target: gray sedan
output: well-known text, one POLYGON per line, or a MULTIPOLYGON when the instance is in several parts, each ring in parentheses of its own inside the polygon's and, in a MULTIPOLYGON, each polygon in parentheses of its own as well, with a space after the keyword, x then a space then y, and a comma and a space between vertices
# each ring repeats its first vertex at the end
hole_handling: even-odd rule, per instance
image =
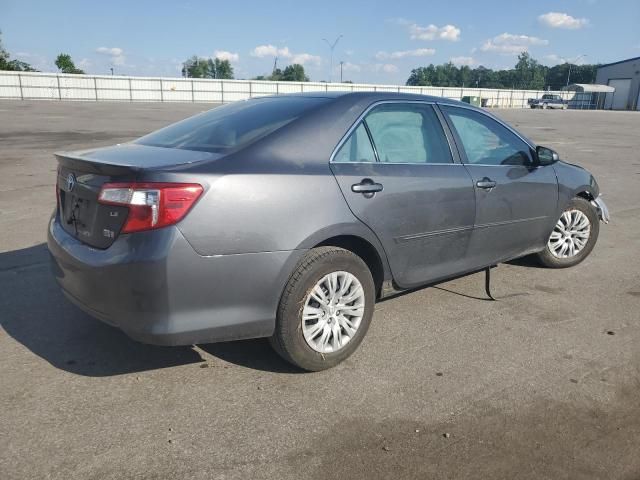
POLYGON ((509 126, 483 110, 443 98, 387 93, 323 93, 259 98, 218 107, 123 145, 58 154, 57 206, 47 229, 54 275, 68 298, 91 315, 116 326, 138 341, 164 345, 182 345, 267 336, 276 350, 287 360, 308 371, 332 367, 352 354, 366 335, 377 299, 399 290, 409 289, 484 269, 500 262, 532 254, 546 267, 572 267, 589 255, 597 240, 600 222, 609 218, 595 179, 585 169, 562 162, 549 148, 537 146, 509 126))

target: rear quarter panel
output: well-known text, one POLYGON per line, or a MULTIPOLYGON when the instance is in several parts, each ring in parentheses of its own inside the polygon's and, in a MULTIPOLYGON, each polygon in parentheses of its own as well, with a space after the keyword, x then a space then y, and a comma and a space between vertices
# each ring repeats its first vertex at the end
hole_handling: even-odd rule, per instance
POLYGON ((300 249, 312 247, 314 241, 321 242, 332 233, 359 228, 355 224, 359 223, 348 208, 333 176, 328 167, 326 175, 309 174, 263 173, 247 173, 227 174, 209 178, 209 189, 189 214, 178 226, 196 251, 202 255, 224 255, 300 249))

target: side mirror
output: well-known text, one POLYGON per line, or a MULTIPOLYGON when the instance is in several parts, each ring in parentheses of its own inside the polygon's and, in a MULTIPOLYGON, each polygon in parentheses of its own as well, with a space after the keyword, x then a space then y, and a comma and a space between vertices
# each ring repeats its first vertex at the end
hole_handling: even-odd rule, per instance
POLYGON ((558 153, 551 149, 546 147, 541 146, 537 146, 536 149, 537 161, 540 166, 550 165, 560 160, 558 153))

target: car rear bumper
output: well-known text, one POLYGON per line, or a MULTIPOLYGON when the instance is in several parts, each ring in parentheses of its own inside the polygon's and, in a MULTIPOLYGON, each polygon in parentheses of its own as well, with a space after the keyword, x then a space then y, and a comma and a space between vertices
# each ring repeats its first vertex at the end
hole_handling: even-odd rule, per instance
POLYGON ((176 226, 119 236, 107 250, 100 250, 88 246, 65 232, 55 215, 49 223, 48 242, 54 276, 67 297, 88 314, 121 329, 132 338, 145 343, 164 345, 186 345, 219 341, 270 336, 273 332, 278 301, 291 271, 303 254, 303 250, 255 253, 207 257, 197 254, 176 226))

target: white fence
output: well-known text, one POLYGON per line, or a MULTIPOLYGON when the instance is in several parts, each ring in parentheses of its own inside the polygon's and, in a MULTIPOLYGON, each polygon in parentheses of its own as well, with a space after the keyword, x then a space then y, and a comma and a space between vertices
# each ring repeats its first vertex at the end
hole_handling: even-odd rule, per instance
POLYGON ((549 92, 530 90, 486 89, 442 87, 420 87, 362 84, 306 82, 281 82, 246 80, 229 80, 84 75, 0 71, 0 98, 81 101, 179 102, 207 102, 224 103, 262 96, 301 92, 362 91, 386 91, 430 95, 460 100, 466 96, 474 96, 483 98, 483 106, 506 108, 526 108, 528 98, 539 98, 545 93, 557 93, 568 99, 568 92, 549 92))

